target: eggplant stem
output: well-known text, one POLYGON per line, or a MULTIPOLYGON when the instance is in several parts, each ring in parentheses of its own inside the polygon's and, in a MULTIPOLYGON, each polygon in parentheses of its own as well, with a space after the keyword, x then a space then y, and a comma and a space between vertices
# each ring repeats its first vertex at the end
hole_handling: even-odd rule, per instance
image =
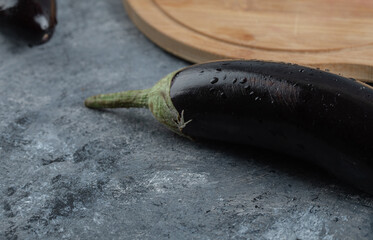
POLYGON ((147 89, 143 90, 133 90, 115 93, 106 94, 102 94, 90 97, 85 100, 85 106, 89 108, 97 109, 102 108, 146 108, 150 105, 148 104, 149 94, 151 89, 147 89))
POLYGON ((85 107, 96 109, 103 108, 149 108, 149 109, 157 120, 176 133, 182 136, 188 137, 183 134, 182 131, 191 120, 187 121, 184 118, 184 112, 179 113, 174 106, 170 96, 171 81, 179 71, 174 72, 169 74, 156 83, 152 88, 143 90, 134 90, 116 93, 103 94, 90 97, 85 100, 85 107))

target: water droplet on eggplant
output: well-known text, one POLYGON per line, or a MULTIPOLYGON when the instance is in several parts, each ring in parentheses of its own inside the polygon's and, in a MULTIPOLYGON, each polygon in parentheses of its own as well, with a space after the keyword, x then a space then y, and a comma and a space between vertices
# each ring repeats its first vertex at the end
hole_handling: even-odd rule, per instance
POLYGON ((244 79, 240 80, 240 83, 243 84, 247 82, 247 78, 242 78, 244 79))
POLYGON ((220 95, 223 99, 226 99, 227 97, 225 93, 223 92, 221 92, 220 95))
POLYGON ((216 77, 215 77, 209 82, 212 84, 214 84, 218 82, 220 80, 216 77))

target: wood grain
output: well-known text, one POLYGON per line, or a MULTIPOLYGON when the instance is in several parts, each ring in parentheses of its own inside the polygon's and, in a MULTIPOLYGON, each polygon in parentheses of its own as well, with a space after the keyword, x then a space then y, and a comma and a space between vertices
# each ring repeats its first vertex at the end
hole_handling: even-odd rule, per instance
POLYGON ((220 59, 255 59, 296 63, 320 68, 368 82, 373 82, 373 1, 367 0, 305 0, 301 1, 289 0, 269 0, 265 1, 255 0, 123 0, 127 11, 132 20, 142 32, 158 45, 171 53, 195 63, 220 59))

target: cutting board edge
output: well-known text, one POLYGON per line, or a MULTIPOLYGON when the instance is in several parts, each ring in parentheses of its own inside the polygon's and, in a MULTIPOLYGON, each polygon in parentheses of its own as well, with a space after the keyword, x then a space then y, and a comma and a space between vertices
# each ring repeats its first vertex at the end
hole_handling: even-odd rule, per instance
MULTIPOLYGON (((268 54, 268 51, 253 49, 249 50, 251 57, 233 57, 222 54, 218 54, 207 49, 201 49, 194 45, 180 42, 169 33, 170 30, 163 30, 156 26, 139 14, 133 5, 134 0, 123 0, 124 6, 130 19, 145 36, 158 46, 168 52, 192 63, 198 63, 221 59, 253 59, 269 61, 275 61, 290 62, 302 65, 323 69, 327 69, 335 73, 367 82, 373 82, 373 58, 372 61, 372 65, 367 64, 362 61, 353 61, 349 63, 340 60, 341 58, 337 56, 331 56, 335 61, 327 63, 326 61, 318 60, 310 60, 318 53, 308 53, 302 54, 289 52, 285 54, 276 52, 272 54, 268 54), (268 57, 268 55, 276 56, 274 58, 268 57), (281 55, 285 55, 287 56, 281 59, 281 55), (267 57, 258 57, 258 55, 262 55, 267 57)), ((138 2, 149 2, 146 4, 155 4, 150 0, 135 0, 138 2)), ((356 49, 345 49, 343 53, 356 51, 356 49)), ((195 35, 194 32, 187 29, 182 29, 182 31, 190 31, 188 34, 195 35)), ((172 21, 166 16, 161 16, 166 21, 172 21)), ((373 46, 372 49, 368 49, 368 52, 371 51, 373 56, 373 46)), ((247 49, 243 49, 243 51, 248 51, 247 49)), ((221 44, 229 44, 227 43, 218 43, 221 44)), ((195 37, 202 37, 200 36, 192 36, 195 37)), ((366 52, 366 47, 364 47, 366 52)))

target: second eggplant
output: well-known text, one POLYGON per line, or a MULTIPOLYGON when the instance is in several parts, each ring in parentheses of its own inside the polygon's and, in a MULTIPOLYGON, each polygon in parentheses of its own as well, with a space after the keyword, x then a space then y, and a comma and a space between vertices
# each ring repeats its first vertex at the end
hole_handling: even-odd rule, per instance
POLYGON ((50 40, 53 35, 57 21, 57 8, 55 0, 0 0, 0 31, 7 36, 14 39, 25 41, 30 46, 42 44, 50 40))

